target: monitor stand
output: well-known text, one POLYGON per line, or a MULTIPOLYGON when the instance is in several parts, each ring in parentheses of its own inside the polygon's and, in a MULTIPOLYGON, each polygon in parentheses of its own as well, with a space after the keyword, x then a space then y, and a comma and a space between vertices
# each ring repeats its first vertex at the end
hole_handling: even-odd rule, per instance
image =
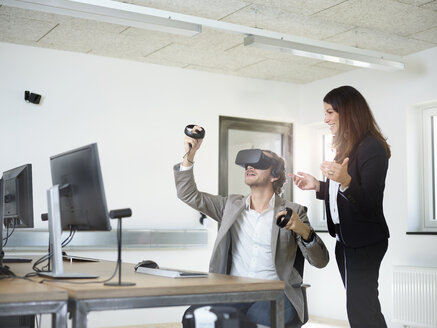
POLYGON ((3 187, 3 178, 0 178, 0 237, 1 235, 0 244, 0 276, 12 276, 15 274, 11 271, 10 271, 8 266, 7 266, 3 264, 7 262, 4 257, 3 244, 3 217, 4 219, 3 210, 3 196, 4 192, 3 187))
POLYGON ((47 191, 48 211, 49 235, 49 239, 51 254, 51 267, 52 271, 46 272, 38 272, 38 275, 59 279, 83 279, 96 278, 99 276, 80 273, 68 272, 63 272, 63 262, 61 240, 61 234, 62 232, 60 208, 59 185, 55 185, 47 191))
MULTIPOLYGON (((0 257, 2 257, 2 262, 5 263, 28 263, 33 261, 31 260, 33 259, 24 257, 24 258, 5 255, 5 254, 2 248, 3 246, 3 241, 0 245, 0 253, 1 253, 0 257)), ((3 205, 0 205, 0 223, 1 221, 0 228, 0 233, 2 237, 3 235, 2 233, 4 224, 3 215, 3 211, 1 207, 3 205)), ((2 192, 0 192, 0 202, 2 202, 2 196, 2 192)), ((1 183, 0 181, 0 188, 2 188, 1 183)))

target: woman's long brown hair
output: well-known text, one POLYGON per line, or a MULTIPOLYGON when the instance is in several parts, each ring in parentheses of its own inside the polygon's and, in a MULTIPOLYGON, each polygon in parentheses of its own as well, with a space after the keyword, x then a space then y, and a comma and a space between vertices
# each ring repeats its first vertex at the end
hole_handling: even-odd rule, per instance
POLYGON ((332 106, 333 110, 339 114, 339 126, 337 134, 333 138, 333 146, 336 150, 336 154, 335 161, 341 164, 345 158, 349 156, 354 147, 367 135, 372 135, 380 141, 386 150, 388 158, 391 156, 390 147, 387 142, 375 120, 367 102, 360 92, 350 86, 342 86, 332 90, 324 97, 323 101, 332 106))

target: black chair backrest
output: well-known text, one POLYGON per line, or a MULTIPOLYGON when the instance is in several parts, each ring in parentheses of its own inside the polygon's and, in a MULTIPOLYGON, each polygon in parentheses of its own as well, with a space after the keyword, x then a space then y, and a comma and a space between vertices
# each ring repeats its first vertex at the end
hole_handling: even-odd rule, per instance
MULTIPOLYGON (((305 259, 299 247, 297 247, 297 250, 295 259, 294 266, 302 278, 303 278, 304 268, 304 263, 305 259)), ((304 206, 304 211, 307 212, 307 208, 308 207, 304 206)))
POLYGON ((299 247, 297 247, 296 255, 294 263, 294 267, 298 272, 303 279, 304 267, 304 260, 305 260, 301 251, 299 247))
MULTIPOLYGON (((302 324, 297 316, 294 319, 291 323, 285 325, 286 328, 301 328, 303 324, 307 322, 309 318, 308 313, 308 308, 306 290, 307 285, 303 285, 301 286, 304 299, 304 320, 302 324)), ((298 272, 303 279, 304 267, 304 263, 305 259, 299 247, 297 247, 296 256, 295 258, 294 267, 298 272)))

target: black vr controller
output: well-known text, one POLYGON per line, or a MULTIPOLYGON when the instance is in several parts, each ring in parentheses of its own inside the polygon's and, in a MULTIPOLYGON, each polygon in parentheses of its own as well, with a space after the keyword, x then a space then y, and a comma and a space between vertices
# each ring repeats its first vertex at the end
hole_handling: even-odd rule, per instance
POLYGON ((276 223, 280 228, 284 228, 290 220, 293 213, 293 211, 291 208, 287 207, 284 209, 286 210, 286 214, 284 214, 278 217, 276 223))
POLYGON ((202 126, 201 129, 201 131, 195 130, 193 130, 195 125, 194 124, 192 125, 187 125, 185 128, 184 133, 188 136, 195 139, 203 139, 205 136, 205 130, 202 126))

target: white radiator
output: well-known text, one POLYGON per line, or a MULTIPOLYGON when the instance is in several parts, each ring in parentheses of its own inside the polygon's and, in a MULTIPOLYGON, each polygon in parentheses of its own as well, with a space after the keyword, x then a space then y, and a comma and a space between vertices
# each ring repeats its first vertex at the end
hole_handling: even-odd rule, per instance
POLYGON ((407 326, 418 327, 437 327, 437 268, 399 266, 395 266, 393 271, 393 321, 407 326))

